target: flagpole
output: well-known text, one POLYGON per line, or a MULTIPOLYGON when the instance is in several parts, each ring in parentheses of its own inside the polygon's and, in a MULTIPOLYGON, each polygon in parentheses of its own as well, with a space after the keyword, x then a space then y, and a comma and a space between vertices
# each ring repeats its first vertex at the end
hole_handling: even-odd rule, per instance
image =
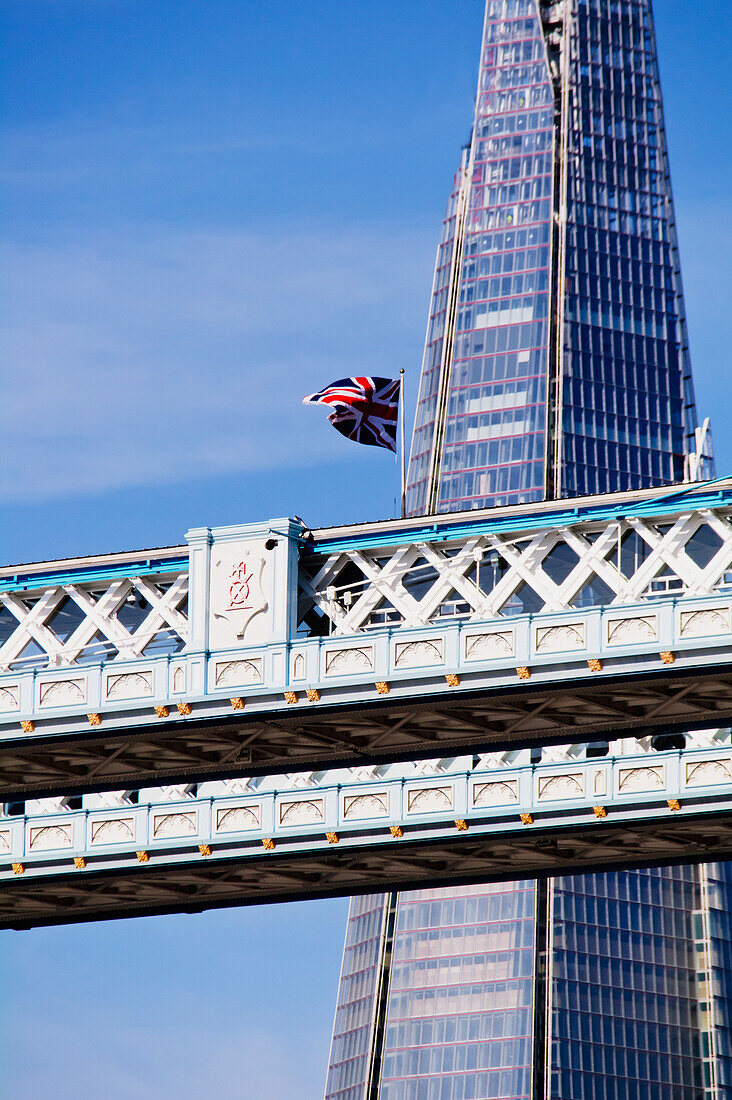
POLYGON ((405 437, 405 424, 404 403, 405 399, 404 388, 404 380, 405 372, 403 368, 400 371, 400 399, 399 406, 400 428, 401 471, 401 517, 405 519, 406 501, 405 437))

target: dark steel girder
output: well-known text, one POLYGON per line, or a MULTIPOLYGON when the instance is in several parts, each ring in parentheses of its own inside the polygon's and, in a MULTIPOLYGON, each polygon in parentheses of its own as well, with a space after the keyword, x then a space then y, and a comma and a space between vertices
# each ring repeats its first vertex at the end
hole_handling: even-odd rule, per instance
POLYGON ((336 706, 303 703, 287 712, 264 717, 237 711, 226 717, 206 718, 195 715, 174 720, 154 720, 142 728, 104 728, 105 724, 77 734, 23 737, 0 743, 0 798, 6 800, 89 790, 128 789, 158 784, 276 773, 480 752, 495 749, 639 735, 662 729, 693 729, 732 723, 732 666, 717 665, 691 672, 669 669, 660 674, 558 680, 550 687, 525 683, 514 689, 445 692, 392 703, 388 699, 336 706))
POLYGON ((453 839, 409 840, 371 850, 339 848, 311 853, 264 853, 259 857, 217 859, 215 855, 174 865, 150 863, 113 872, 88 869, 80 873, 6 881, 0 896, 0 928, 20 928, 179 912, 200 912, 207 909, 419 888, 583 873, 604 870, 723 860, 732 856, 732 814, 693 816, 674 816, 639 827, 611 821, 573 828, 531 828, 519 839, 503 836, 459 834, 453 839))

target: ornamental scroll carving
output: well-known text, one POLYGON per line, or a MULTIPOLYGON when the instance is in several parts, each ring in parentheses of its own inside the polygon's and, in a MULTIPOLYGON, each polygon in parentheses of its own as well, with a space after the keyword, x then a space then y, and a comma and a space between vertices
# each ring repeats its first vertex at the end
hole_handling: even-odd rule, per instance
POLYGON ((451 786, 444 787, 431 787, 408 790, 408 812, 421 813, 439 812, 445 810, 451 810, 453 806, 453 791, 451 786))
POLYGON ((243 806, 238 806, 225 809, 217 809, 216 827, 218 831, 245 831, 260 828, 260 808, 258 804, 243 806))
POLYGON ((476 784, 473 789, 473 807, 488 806, 499 806, 518 802, 518 782, 514 780, 504 780, 502 781, 492 781, 476 784))
POLYGON ((557 625, 544 628, 537 628, 536 637, 536 652, 558 652, 573 649, 581 649, 585 647, 585 627, 583 622, 557 625))
POLYGON ((680 635, 686 637, 700 637, 730 633, 730 615, 729 608, 710 608, 689 612, 682 612, 680 618, 680 635))
POLYGON ((130 818, 115 818, 95 821, 91 825, 91 844, 113 844, 130 842, 134 840, 134 820, 130 818))
POLYGON ((443 643, 441 638, 436 639, 424 640, 396 644, 395 653, 395 668, 411 668, 443 663, 443 643))
POLYGON ((19 685, 14 684, 9 686, 0 687, 0 712, 6 712, 18 709, 19 701, 19 685))
POLYGON ((697 763, 686 763, 686 786, 716 785, 729 783, 732 778, 732 768, 729 760, 716 759, 704 761, 697 763))
POLYGON ((63 825, 59 824, 32 828, 30 832, 30 850, 50 850, 72 846, 71 825, 63 825))
POLYGON ((572 774, 563 774, 539 779, 538 792, 539 799, 546 800, 560 800, 580 798, 584 796, 584 784, 582 775, 572 774))
POLYGON ((376 792, 344 797, 344 819, 359 819, 388 816, 388 795, 386 791, 376 792))
POLYGON ((107 699, 120 698, 126 699, 152 695, 152 669, 138 672, 131 672, 118 675, 109 675, 107 679, 107 699))
POLYGON ((302 825, 322 822, 324 817, 324 804, 322 799, 315 799, 311 800, 302 800, 280 803, 280 825, 302 825))
POLYGON ((655 616, 648 616, 608 620, 608 645, 628 645, 657 640, 657 620, 655 616))
POLYGON ((197 816, 195 812, 188 813, 178 813, 158 815, 154 816, 153 835, 155 839, 181 837, 195 834, 197 830, 197 816))
POLYGON ((40 688, 39 702, 41 707, 48 706, 61 706, 78 704, 86 702, 86 681, 82 679, 76 679, 41 683, 40 688))
POLYGON ((360 648, 350 648, 326 651, 325 658, 325 669, 326 675, 343 675, 352 673, 367 672, 373 671, 374 652, 372 647, 364 647, 360 648))
POLYGON ((496 632, 467 636, 465 640, 465 656, 467 660, 477 660, 481 659, 488 660, 501 658, 514 655, 515 644, 513 631, 496 632))
POLYGON ((258 683, 262 683, 262 658, 250 658, 249 659, 217 663, 215 671, 215 686, 233 685, 237 686, 258 683))
POLYGON ((641 767, 619 770, 618 790, 622 793, 643 792, 664 789, 665 785, 664 767, 661 765, 653 767, 641 767))

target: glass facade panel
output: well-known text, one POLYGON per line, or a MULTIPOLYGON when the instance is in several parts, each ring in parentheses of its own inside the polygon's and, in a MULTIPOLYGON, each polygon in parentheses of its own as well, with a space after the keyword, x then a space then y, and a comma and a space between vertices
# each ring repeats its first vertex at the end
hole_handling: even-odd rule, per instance
POLYGON ((407 486, 407 514, 457 510, 674 483, 683 478, 696 422, 651 8, 649 0, 586 0, 548 5, 531 0, 487 0, 473 134, 453 186, 438 254, 407 486))
POLYGON ((535 885, 531 882, 417 891, 399 895, 388 1001, 379 1097, 383 1100, 486 1100, 490 1097, 529 1100, 531 1093, 535 885))
POLYGON ((559 430, 562 462, 559 495, 575 495, 663 485, 682 480, 695 421, 674 220, 650 2, 607 3, 603 0, 579 0, 573 22, 568 100, 567 203, 563 384, 559 430))
POLYGON ((325 1095, 326 1100, 367 1100, 371 1065, 387 904, 386 895, 371 895, 352 899, 349 913, 325 1095))
POLYGON ((486 11, 473 139, 455 179, 438 254, 408 481, 408 513, 460 510, 495 502, 540 500, 544 493, 550 242, 551 237, 554 115, 553 95, 541 22, 535 0, 488 0, 486 11), (439 462, 439 492, 430 493, 431 463, 439 462))
POLYGON ((599 874, 559 879, 554 883, 551 1009, 551 1100, 580 1100, 601 1096, 608 1100, 703 1100, 692 921, 699 902, 698 872, 693 868, 643 870, 624 874, 599 874))
POLYGON ((456 247, 463 195, 461 190, 468 152, 463 151, 463 164, 453 180, 453 186, 443 224, 443 232, 437 255, 427 336, 420 380, 420 388, 412 439, 408 490, 409 514, 417 514, 430 510, 429 500, 431 467, 435 454, 441 382, 450 353, 454 307, 453 294, 460 249, 456 247))
MULTIPOLYGON (((705 1082, 704 1100, 732 1100, 732 921, 732 863, 712 864, 701 869, 703 925, 698 931, 703 935, 702 950, 706 953, 707 975, 699 974, 699 1003, 703 1065, 705 1082)), ((698 941, 695 945, 698 959, 702 952, 698 941)))

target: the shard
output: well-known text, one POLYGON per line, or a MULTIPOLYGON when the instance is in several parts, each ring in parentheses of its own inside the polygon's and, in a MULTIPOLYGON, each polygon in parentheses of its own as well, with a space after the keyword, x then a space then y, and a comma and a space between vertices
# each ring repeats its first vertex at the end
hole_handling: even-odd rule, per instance
MULTIPOLYGON (((472 135, 454 178, 437 257, 408 476, 407 512, 416 515, 657 486, 713 475, 708 425, 698 425, 693 393, 651 4, 649 0, 487 0, 472 135)), ((331 1100, 726 1100, 732 1099, 732 933, 730 927, 732 875, 725 864, 418 891, 354 899, 349 917, 326 1095, 331 1100)))

